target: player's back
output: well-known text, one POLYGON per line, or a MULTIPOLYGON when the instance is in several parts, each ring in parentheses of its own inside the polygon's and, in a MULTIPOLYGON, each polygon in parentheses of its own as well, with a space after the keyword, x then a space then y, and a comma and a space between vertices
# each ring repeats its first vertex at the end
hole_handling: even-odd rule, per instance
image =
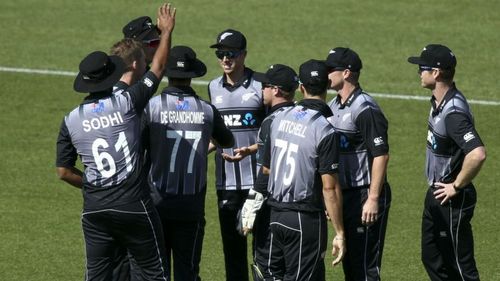
POLYGON ((140 138, 140 128, 141 124, 140 117, 134 108, 129 95, 120 93, 100 96, 91 95, 80 105, 68 114, 64 119, 73 144, 81 158, 84 168, 83 191, 85 207, 92 209, 123 204, 142 198, 147 190, 142 175, 142 146, 140 138))
POLYGON ((322 209, 321 178, 317 168, 319 168, 318 161, 319 156, 318 151, 319 144, 328 136, 333 135, 334 129, 321 112, 299 105, 294 107, 285 109, 283 113, 277 115, 271 125, 270 152, 270 167, 271 171, 269 183, 269 191, 271 194, 271 206, 275 201, 279 205, 286 206, 279 203, 290 204, 292 209, 317 210, 322 209))

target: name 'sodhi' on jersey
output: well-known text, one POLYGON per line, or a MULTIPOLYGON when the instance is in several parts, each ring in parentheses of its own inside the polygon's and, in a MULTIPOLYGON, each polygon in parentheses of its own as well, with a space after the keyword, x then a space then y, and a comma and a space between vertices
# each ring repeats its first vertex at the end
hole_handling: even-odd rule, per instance
POLYGON ((89 119, 86 119, 82 121, 83 130, 86 132, 90 132, 91 130, 95 130, 105 128, 112 126, 116 126, 123 123, 124 122, 120 112, 114 112, 114 113, 104 116, 97 117, 89 119))

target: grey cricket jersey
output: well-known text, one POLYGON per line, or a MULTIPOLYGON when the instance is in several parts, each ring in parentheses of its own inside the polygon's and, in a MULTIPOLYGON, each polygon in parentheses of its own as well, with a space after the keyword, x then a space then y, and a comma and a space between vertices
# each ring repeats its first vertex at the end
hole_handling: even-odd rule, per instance
POLYGON ((460 171, 466 154, 478 147, 483 146, 483 143, 475 128, 473 116, 466 99, 460 91, 454 86, 447 92, 439 105, 435 105, 435 97, 430 98, 432 106, 429 114, 428 123, 427 145, 426 154, 426 176, 430 187, 436 182, 441 182, 448 183, 453 182, 460 171))
POLYGON ((268 204, 275 208, 302 211, 320 211, 324 209, 321 174, 336 173, 338 168, 338 143, 334 133, 334 129, 325 116, 325 111, 331 115, 331 111, 323 101, 310 99, 300 101, 296 107, 287 108, 275 117, 271 125, 270 136, 266 141, 264 149, 263 165, 270 168, 268 193, 270 198, 268 204))
POLYGON ((364 92, 358 86, 342 105, 340 95, 333 99, 329 104, 332 111, 333 115, 329 120, 333 125, 340 139, 339 181, 343 189, 365 187, 369 187, 371 180, 371 170, 374 157, 388 154, 389 150, 388 135, 388 122, 379 106, 371 96, 364 92))
POLYGON ((159 95, 151 99, 145 110, 145 115, 149 136, 149 153, 151 161, 151 167, 149 172, 148 181, 151 187, 157 189, 162 195, 193 195, 202 191, 206 187, 207 169, 207 155, 209 143, 212 136, 219 143, 223 145, 231 144, 231 133, 224 125, 222 118, 213 105, 200 99, 191 87, 168 87, 159 95))
POLYGON ((235 141, 233 148, 222 149, 218 148, 215 158, 216 164, 216 186, 218 190, 234 190, 249 189, 253 186, 256 175, 256 155, 252 155, 238 162, 234 163, 226 162, 221 156, 222 152, 232 155, 234 154, 234 148, 252 145, 256 143, 257 135, 258 130, 265 115, 265 110, 262 98, 262 87, 260 82, 256 81, 252 78, 253 71, 246 67, 244 77, 233 86, 226 84, 225 76, 221 76, 211 81, 208 87, 211 103, 218 109, 222 116, 226 125, 234 135, 235 141))
POLYGON ((231 146, 234 141, 231 131, 224 125, 222 117, 216 108, 209 103, 200 99, 191 87, 166 87, 160 95, 151 99, 145 110, 146 133, 148 141, 148 153, 150 164, 148 179, 152 197, 162 217, 179 220, 193 220, 203 217, 207 182, 207 157, 210 139, 214 139, 217 143, 224 147, 231 146))
POLYGON ((113 93, 91 94, 77 107, 64 117, 58 137, 56 167, 74 167, 78 154, 84 166, 83 186, 84 208, 89 209, 94 209, 125 204, 142 198, 148 191, 143 171, 143 148, 141 138, 141 117, 144 107, 157 88, 160 82, 153 73, 147 72, 141 80, 127 89, 116 89, 113 93))

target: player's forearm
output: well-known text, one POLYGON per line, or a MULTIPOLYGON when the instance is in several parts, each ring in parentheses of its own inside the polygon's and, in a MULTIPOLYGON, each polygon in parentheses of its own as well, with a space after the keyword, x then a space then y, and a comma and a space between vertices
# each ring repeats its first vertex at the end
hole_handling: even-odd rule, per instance
POLYGON ((335 231, 337 237, 345 238, 343 219, 342 206, 342 192, 338 182, 334 180, 326 179, 332 175, 322 175, 323 183, 323 194, 325 206, 335 231))
POLYGON ((379 198, 383 185, 385 181, 387 166, 389 159, 389 155, 388 154, 384 155, 378 156, 373 159, 371 174, 371 182, 369 190, 369 199, 376 200, 379 198))
POLYGON ((486 159, 486 152, 484 146, 476 148, 467 154, 464 159, 460 173, 457 176, 453 184, 458 189, 462 188, 471 182, 479 172, 483 164, 486 159))
POLYGON ((66 182, 71 185, 81 189, 83 185, 83 173, 78 169, 74 167, 69 168, 67 167, 57 167, 57 174, 60 179, 66 182))
POLYGON ((171 46, 171 40, 172 32, 174 28, 175 24, 175 9, 169 3, 167 6, 163 5, 159 8, 158 13, 158 27, 161 31, 160 38, 160 42, 158 47, 153 58, 150 71, 153 72, 158 79, 162 78, 166 65, 171 46))

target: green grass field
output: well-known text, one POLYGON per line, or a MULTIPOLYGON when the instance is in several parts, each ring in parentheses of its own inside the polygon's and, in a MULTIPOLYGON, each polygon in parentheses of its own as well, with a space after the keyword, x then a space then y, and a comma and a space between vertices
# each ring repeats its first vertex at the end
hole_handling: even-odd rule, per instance
MULTIPOLYGON (((191 45, 210 69, 204 80, 212 79, 220 73, 213 51, 207 47, 213 43, 218 32, 229 27, 240 30, 247 36, 249 51, 247 65, 261 72, 272 63, 284 63, 296 68, 308 58, 324 58, 331 47, 348 46, 357 51, 363 60, 362 86, 369 92, 430 96, 429 92, 421 88, 415 67, 406 62, 407 56, 419 54, 422 47, 431 42, 447 44, 458 56, 456 83, 469 99, 498 101, 498 70, 500 66, 500 38, 498 34, 500 2, 484 0, 472 1, 411 1, 407 0, 355 1, 282 1, 246 1, 196 0, 173 3, 179 9, 173 44, 191 45)), ((62 76, 0 72, 0 157, 0 280, 82 280, 84 267, 83 242, 80 221, 82 201, 80 191, 58 180, 55 174, 55 142, 62 117, 84 97, 72 91, 73 77, 62 76)), ((153 17, 159 2, 147 1, 105 1, 21 0, 0 2, 0 66, 5 67, 76 71, 79 61, 88 53, 97 49, 107 51, 114 42, 120 39, 122 26, 132 18, 146 14, 153 17)), ((420 224, 426 185, 423 172, 428 102, 378 98, 390 123, 391 157, 388 174, 393 191, 393 201, 390 213, 382 271, 383 280, 427 280, 420 258, 420 224)), ((500 280, 500 273, 495 269, 500 262, 499 217, 497 211, 500 147, 498 105, 472 105, 477 127, 487 148, 488 160, 475 182, 478 192, 478 203, 473 221, 476 257, 482 280, 500 280)), ((215 198, 213 171, 212 165, 209 172, 209 190, 207 198, 207 224, 201 268, 202 280, 225 280, 215 198)), ((328 280, 342 280, 341 268, 328 267, 328 280)), ((195 86, 200 95, 206 96, 206 86, 195 86)), ((325 263, 330 264, 332 260, 328 255, 325 263)))

